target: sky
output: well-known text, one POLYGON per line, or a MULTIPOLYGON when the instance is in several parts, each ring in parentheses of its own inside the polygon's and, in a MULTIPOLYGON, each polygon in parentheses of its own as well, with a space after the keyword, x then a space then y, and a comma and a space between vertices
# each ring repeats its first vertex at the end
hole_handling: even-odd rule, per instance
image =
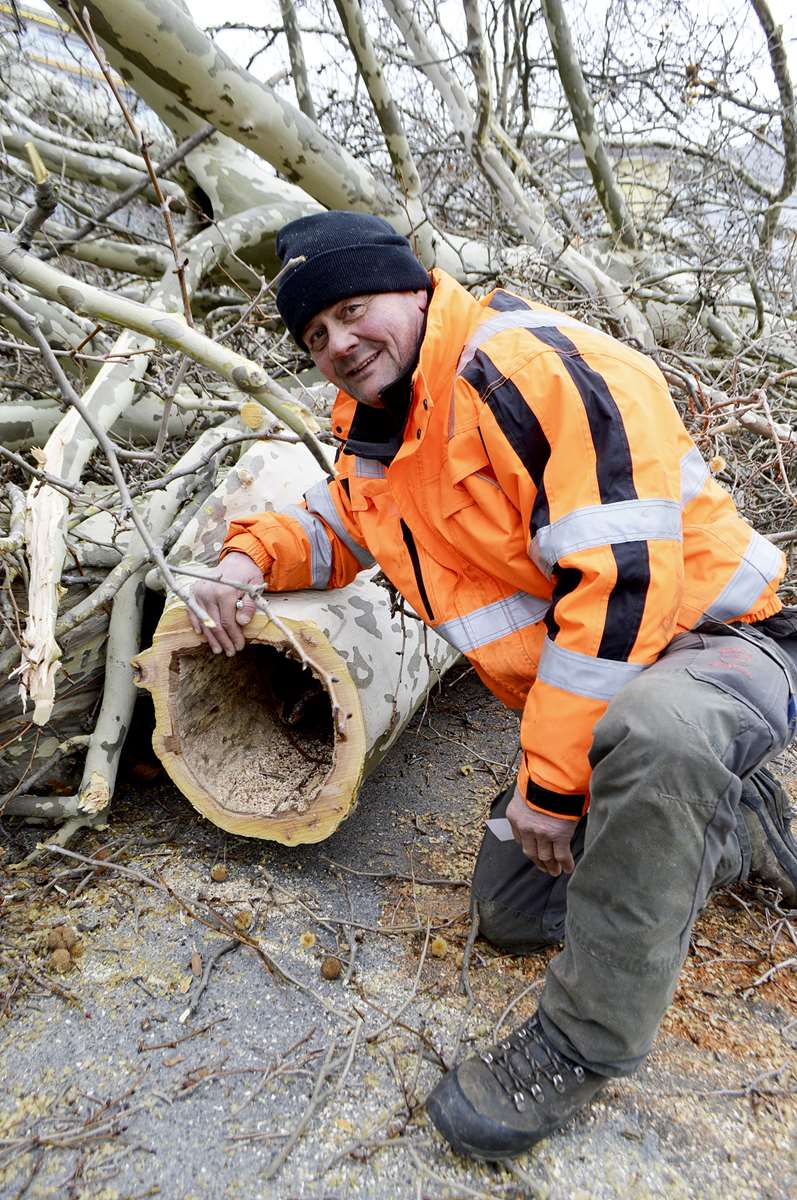
MULTIPOLYGON (((270 6, 259 0, 226 0, 221 10, 218 0, 184 0, 195 20, 202 26, 221 23, 221 21, 251 21, 254 25, 264 20, 264 14, 271 9, 275 15, 279 11, 276 3, 270 6)), ((797 77, 797 7, 794 0, 769 0, 769 6, 776 21, 784 26, 793 80, 797 77)), ((720 17, 728 10, 728 0, 692 0, 691 9, 697 12, 703 11, 720 17)), ((48 11, 46 0, 18 0, 21 6, 48 11)), ((597 10, 606 0, 590 0, 590 16, 597 20, 597 10)), ((581 6, 582 1, 568 0, 574 9, 581 6)), ((449 0, 449 8, 458 10, 460 5, 449 0)), ((662 0, 662 5, 665 9, 669 0, 662 0)), ((229 39, 224 45, 233 45, 229 39)))

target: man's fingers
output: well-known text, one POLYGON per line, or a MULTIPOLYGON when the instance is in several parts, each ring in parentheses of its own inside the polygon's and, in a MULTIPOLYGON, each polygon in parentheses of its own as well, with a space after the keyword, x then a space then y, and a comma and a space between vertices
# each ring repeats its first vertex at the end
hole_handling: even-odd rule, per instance
POLYGON ((214 623, 214 628, 204 626, 203 631, 210 646, 214 653, 220 653, 231 654, 235 652, 226 628, 225 612, 222 606, 215 597, 210 597, 203 603, 208 615, 214 623))
POLYGON ((255 602, 253 598, 247 595, 242 595, 236 602, 236 622, 240 625, 245 625, 249 623, 253 616, 255 611, 255 602))
POLYGON ((213 578, 202 581, 194 590, 194 599, 212 621, 212 627, 207 626, 189 610, 189 619, 195 632, 203 636, 214 653, 224 653, 231 656, 245 647, 246 641, 243 627, 249 623, 256 609, 255 601, 249 596, 241 593, 241 589, 251 586, 261 587, 263 583, 263 573, 249 556, 239 552, 232 552, 218 567, 213 578))
POLYGON ((542 871, 554 877, 558 876, 561 872, 562 868, 555 856, 555 847, 549 840, 536 836, 525 838, 522 847, 525 855, 542 871))
POLYGON ((566 873, 572 873, 575 868, 575 864, 569 844, 557 843, 555 845, 556 859, 562 870, 566 873))
POLYGON ((568 873, 574 870, 575 865, 570 848, 570 843, 575 826, 572 822, 537 810, 526 804, 516 786, 515 792, 505 811, 515 838, 528 858, 542 871, 554 877, 559 876, 563 870, 568 873))
POLYGON ((208 604, 203 605, 214 623, 215 628, 211 628, 206 625, 202 625, 200 630, 214 654, 221 653, 222 649, 221 645, 217 638, 218 626, 218 618, 210 612, 208 604))

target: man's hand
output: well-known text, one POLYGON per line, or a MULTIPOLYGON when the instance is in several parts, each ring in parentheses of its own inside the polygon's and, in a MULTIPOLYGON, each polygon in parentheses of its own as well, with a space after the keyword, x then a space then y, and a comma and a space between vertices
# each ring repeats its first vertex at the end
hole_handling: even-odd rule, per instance
POLYGON ((248 555, 233 551, 225 557, 215 572, 217 580, 227 581, 206 580, 200 581, 193 590, 194 597, 216 624, 214 629, 203 626, 197 617, 189 610, 189 618, 195 632, 205 637, 214 654, 223 652, 230 657, 245 646, 245 637, 241 627, 249 622, 255 610, 254 600, 246 594, 242 596, 236 585, 257 586, 263 584, 263 575, 260 569, 248 555), (240 597, 242 601, 241 608, 236 608, 236 602, 240 597))
POLYGON ((516 786, 513 797, 506 809, 506 816, 510 823, 515 839, 520 845, 525 855, 533 861, 538 868, 552 876, 559 876, 562 872, 569 873, 574 870, 575 864, 570 848, 570 844, 576 825, 575 821, 554 817, 529 808, 516 786))

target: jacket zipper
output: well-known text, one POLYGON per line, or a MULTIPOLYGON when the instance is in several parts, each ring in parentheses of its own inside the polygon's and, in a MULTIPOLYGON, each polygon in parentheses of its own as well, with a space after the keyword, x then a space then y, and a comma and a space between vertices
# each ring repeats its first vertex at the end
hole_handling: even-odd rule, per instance
POLYGON ((428 615, 430 621, 434 621, 434 613, 428 595, 422 573, 417 547, 411 531, 402 518, 400 518, 400 523, 402 534, 413 568, 419 593, 428 615))

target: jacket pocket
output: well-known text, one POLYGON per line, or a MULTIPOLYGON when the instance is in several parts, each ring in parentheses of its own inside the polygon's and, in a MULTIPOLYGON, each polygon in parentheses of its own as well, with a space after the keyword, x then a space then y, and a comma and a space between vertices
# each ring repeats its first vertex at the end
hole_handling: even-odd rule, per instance
MULTIPOLYGON (((441 476, 441 491, 440 504, 442 515, 447 517, 467 506, 475 503, 474 497, 465 485, 465 481, 470 477, 481 474, 492 478, 492 468, 479 431, 477 427, 453 435, 448 442, 445 462, 441 476)), ((498 489, 497 481, 492 480, 498 489)))

